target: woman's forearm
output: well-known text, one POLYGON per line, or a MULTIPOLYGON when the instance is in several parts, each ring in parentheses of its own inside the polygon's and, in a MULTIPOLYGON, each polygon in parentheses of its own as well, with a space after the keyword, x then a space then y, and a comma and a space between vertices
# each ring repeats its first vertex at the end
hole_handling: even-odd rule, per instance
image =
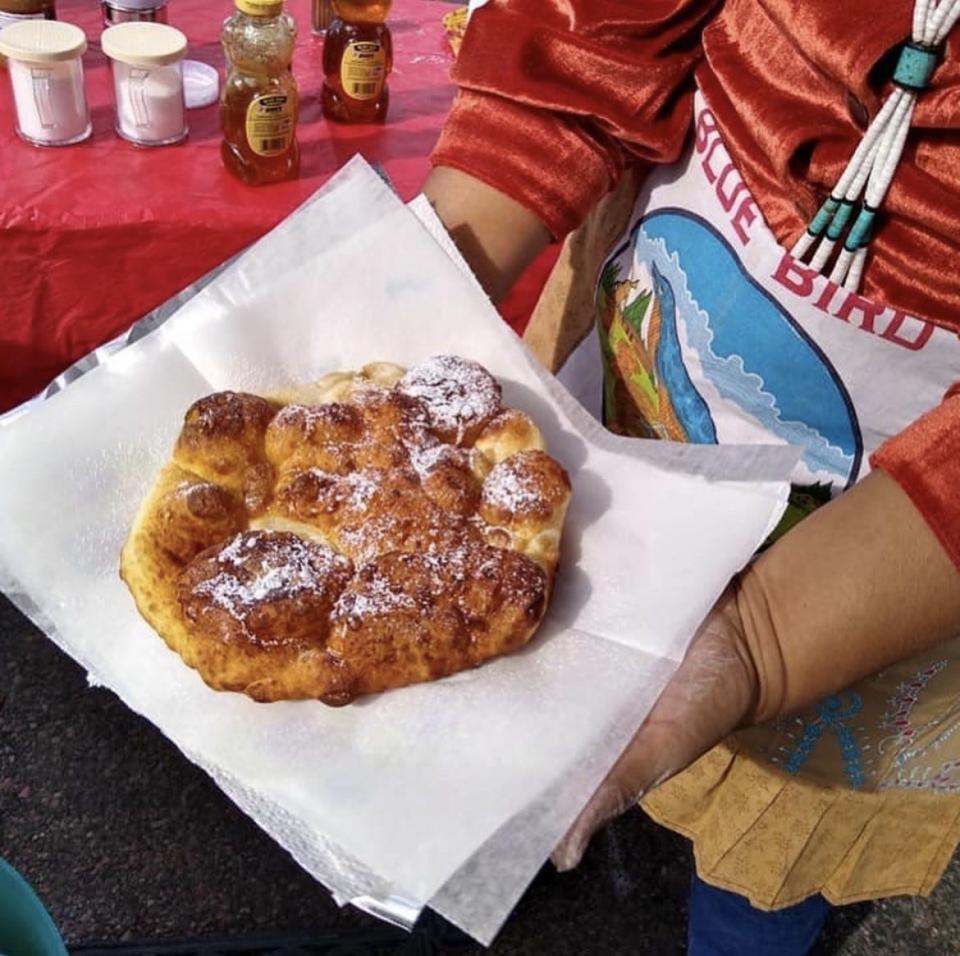
POLYGON ((758 696, 747 720, 754 723, 797 710, 946 639, 960 635, 960 574, 927 522, 898 484, 882 471, 875 471, 863 482, 798 525, 764 554, 742 575, 736 593, 746 650, 757 671, 758 696))
POLYGON ((426 182, 423 191, 484 289, 494 302, 502 300, 519 276, 549 242, 551 236, 538 218, 524 206, 480 180, 456 169, 441 166, 433 169, 426 182))
POLYGON ((960 632, 960 574, 927 522, 897 483, 878 470, 849 492, 800 523, 734 581, 703 624, 681 664, 636 735, 553 855, 559 869, 575 867, 593 833, 605 822, 631 805, 637 798, 694 761, 733 730, 795 711, 960 632))

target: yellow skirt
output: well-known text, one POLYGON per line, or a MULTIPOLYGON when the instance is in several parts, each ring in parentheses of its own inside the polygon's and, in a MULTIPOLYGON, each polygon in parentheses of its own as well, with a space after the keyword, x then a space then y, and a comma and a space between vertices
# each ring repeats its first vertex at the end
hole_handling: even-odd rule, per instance
POLYGON ((840 787, 829 787, 783 773, 750 752, 733 737, 642 800, 643 809, 656 821, 692 840, 698 875, 710 884, 744 895, 757 909, 772 910, 792 905, 818 892, 835 905, 898 895, 928 895, 938 883, 960 839, 960 795, 890 789, 877 792, 860 792, 840 787))

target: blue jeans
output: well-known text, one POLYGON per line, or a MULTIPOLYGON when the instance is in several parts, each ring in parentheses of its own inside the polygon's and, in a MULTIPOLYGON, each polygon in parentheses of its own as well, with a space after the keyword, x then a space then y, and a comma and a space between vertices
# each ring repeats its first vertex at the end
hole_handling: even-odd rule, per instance
POLYGON ((751 906, 747 899, 734 893, 713 887, 694 874, 691 887, 688 929, 688 956, 805 956, 817 940, 831 907, 819 894, 796 905, 767 913, 751 906))

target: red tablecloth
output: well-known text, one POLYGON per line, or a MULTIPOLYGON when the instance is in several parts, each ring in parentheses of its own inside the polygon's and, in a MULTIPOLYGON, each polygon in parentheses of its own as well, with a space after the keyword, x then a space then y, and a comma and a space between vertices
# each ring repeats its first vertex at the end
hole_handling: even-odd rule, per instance
MULTIPOLYGON (((447 77, 451 61, 440 20, 450 7, 435 0, 396 0, 390 21, 396 50, 388 122, 382 126, 338 126, 323 119, 319 103, 322 41, 310 35, 308 0, 289 0, 288 7, 301 27, 293 67, 301 92, 301 179, 268 187, 246 187, 224 171, 218 154, 220 137, 216 105, 189 112, 189 139, 178 146, 141 150, 121 140, 113 133, 114 109, 108 66, 99 48, 99 4, 93 0, 58 0, 59 17, 83 27, 91 44, 84 58, 87 93, 93 117, 93 137, 83 144, 62 148, 36 148, 22 142, 13 133, 14 118, 8 80, 0 80, 0 411, 32 395, 66 367, 266 232, 312 193, 356 151, 383 165, 404 200, 416 194, 427 171, 428 157, 454 93, 447 77)), ((170 0, 170 22, 188 34, 190 57, 224 67, 218 29, 232 5, 224 0, 170 0)), ((513 319, 524 316, 539 279, 506 308, 513 319)))

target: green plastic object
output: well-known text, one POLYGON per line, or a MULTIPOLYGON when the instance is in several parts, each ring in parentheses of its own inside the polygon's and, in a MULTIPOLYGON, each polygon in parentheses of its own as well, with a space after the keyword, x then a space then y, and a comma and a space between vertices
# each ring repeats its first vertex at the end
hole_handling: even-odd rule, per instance
POLYGON ((5 956, 68 956, 64 943, 52 919, 31 887, 12 866, 0 858, 0 955, 5 956))

